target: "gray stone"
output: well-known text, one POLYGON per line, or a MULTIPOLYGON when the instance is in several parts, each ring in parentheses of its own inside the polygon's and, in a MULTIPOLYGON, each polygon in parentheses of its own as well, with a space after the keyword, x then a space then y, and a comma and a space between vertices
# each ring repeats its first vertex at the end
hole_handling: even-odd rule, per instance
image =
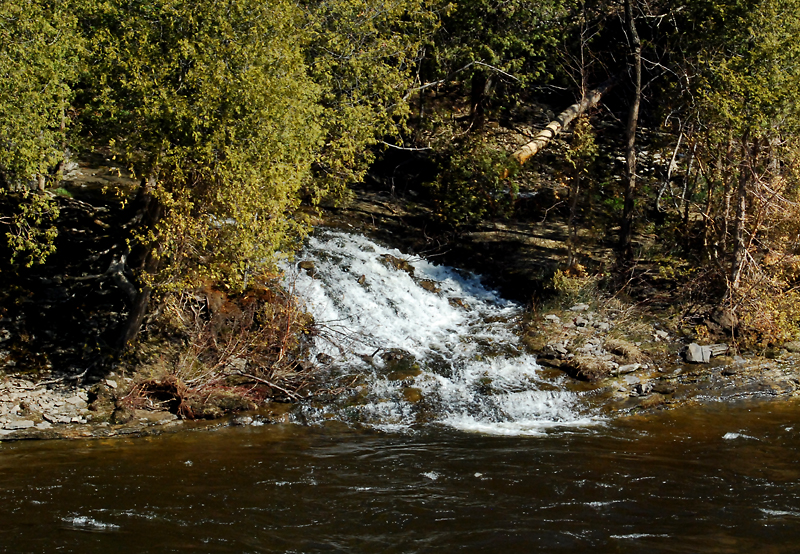
POLYGON ((46 421, 44 421, 35 425, 36 428, 40 430, 46 430, 52 427, 52 424, 46 421))
POLYGON ((582 317, 578 316, 575 320, 575 324, 579 327, 583 327, 587 326, 588 322, 588 320, 582 317))
POLYGON ((788 342, 783 345, 783 346, 788 352, 793 353, 800 353, 800 341, 791 341, 793 342, 788 342))
POLYGON ((20 420, 16 421, 7 422, 4 426, 6 429, 11 430, 25 429, 29 428, 34 427, 35 423, 30 420, 20 420))
POLYGON ((549 314, 544 316, 544 319, 551 322, 556 323, 560 323, 560 319, 557 315, 553 314, 549 314))
POLYGON ((695 343, 691 343, 687 348, 686 353, 686 361, 690 363, 709 363, 711 356, 711 349, 707 346, 701 346, 695 343))
POLYGON ((624 374, 631 373, 637 370, 641 367, 641 365, 637 363, 633 363, 635 364, 629 364, 620 366, 617 371, 620 374, 624 374))
POLYGON ((551 351, 557 355, 563 356, 567 355, 568 351, 564 345, 560 343, 551 343, 547 345, 547 349, 551 351))
POLYGON ((587 310, 589 309, 589 305, 584 303, 579 303, 570 308, 570 311, 578 312, 582 312, 587 310))
POLYGON ((85 408, 87 405, 86 401, 78 396, 73 396, 75 397, 68 398, 66 401, 67 403, 72 405, 77 408, 85 408))
POLYGON ((727 354, 729 349, 728 345, 723 343, 724 344, 716 344, 708 345, 712 357, 715 356, 721 356, 727 354))
POLYGON ((117 382, 114 380, 110 379, 106 379, 105 382, 106 385, 112 389, 116 389, 118 386, 117 382))

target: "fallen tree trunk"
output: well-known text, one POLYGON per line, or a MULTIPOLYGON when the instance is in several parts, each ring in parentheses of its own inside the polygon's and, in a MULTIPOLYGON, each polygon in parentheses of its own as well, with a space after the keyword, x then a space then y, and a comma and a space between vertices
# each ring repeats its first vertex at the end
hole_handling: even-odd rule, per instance
POLYGON ((595 89, 589 92, 578 102, 570 106, 546 126, 546 128, 539 132, 534 139, 521 147, 511 155, 521 166, 541 150, 544 146, 573 121, 577 117, 598 104, 604 93, 608 91, 614 84, 614 80, 610 79, 595 89))

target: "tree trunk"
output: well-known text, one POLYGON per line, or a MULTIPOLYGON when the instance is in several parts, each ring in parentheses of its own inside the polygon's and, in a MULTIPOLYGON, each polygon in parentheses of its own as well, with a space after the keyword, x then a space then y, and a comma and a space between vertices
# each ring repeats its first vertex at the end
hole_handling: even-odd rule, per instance
POLYGON ((730 278, 730 296, 738 289, 740 284, 742 271, 744 266, 745 258, 745 228, 746 206, 747 178, 747 147, 743 141, 742 148, 743 160, 737 185, 736 200, 735 229, 733 253, 730 278))
POLYGON ((568 244, 568 257, 569 255, 568 266, 571 267, 577 263, 577 206, 581 185, 582 175, 584 167, 583 160, 578 160, 575 169, 571 185, 570 196, 570 211, 568 225, 568 231, 569 235, 568 244))
POLYGON ((470 101, 471 102, 470 109, 471 127, 474 129, 480 129, 483 125, 487 98, 492 87, 493 76, 487 74, 483 71, 478 71, 473 74, 471 82, 470 101))
MULTIPOLYGON (((141 186, 136 202, 137 208, 135 218, 139 227, 155 231, 156 226, 162 215, 163 207, 160 202, 153 194, 156 182, 155 177, 151 175, 141 186)), ((137 337, 140 329, 148 310, 152 289, 149 284, 144 283, 139 286, 137 294, 133 301, 127 320, 120 338, 120 347, 124 348, 137 337)), ((131 267, 138 276, 154 274, 158 266, 158 257, 154 250, 155 244, 141 244, 135 250, 131 258, 131 267)))
POLYGON ((613 79, 610 79, 597 88, 591 91, 582 98, 581 101, 570 106, 560 114, 535 136, 533 140, 524 145, 511 155, 521 166, 536 154, 551 140, 556 136, 576 118, 588 110, 594 107, 598 104, 604 93, 608 91, 614 84, 613 79))
POLYGON ((620 254, 623 261, 627 262, 633 258, 632 243, 634 212, 634 199, 636 188, 636 152, 635 143, 641 97, 642 62, 641 53, 641 44, 636 27, 633 13, 632 0, 625 0, 625 12, 631 44, 631 54, 632 60, 634 93, 628 117, 626 128, 626 182, 623 213, 620 236, 620 254))

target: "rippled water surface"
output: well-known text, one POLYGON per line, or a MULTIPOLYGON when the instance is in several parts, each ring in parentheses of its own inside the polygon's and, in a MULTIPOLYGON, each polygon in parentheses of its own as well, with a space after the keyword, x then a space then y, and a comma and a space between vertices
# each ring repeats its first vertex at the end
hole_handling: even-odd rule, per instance
POLYGON ((205 431, 134 440, 0 443, 0 545, 7 552, 572 552, 796 552, 800 534, 800 407, 795 401, 711 406, 603 424, 592 428, 552 431, 540 436, 503 437, 464 433, 441 425, 399 434, 349 428, 337 422, 309 427, 290 424, 205 431))

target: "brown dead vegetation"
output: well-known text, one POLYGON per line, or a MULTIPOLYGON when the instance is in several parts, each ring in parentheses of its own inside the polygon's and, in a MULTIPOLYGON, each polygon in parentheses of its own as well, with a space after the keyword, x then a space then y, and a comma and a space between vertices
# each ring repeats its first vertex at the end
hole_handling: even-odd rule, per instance
POLYGON ((265 401, 295 401, 306 395, 315 378, 315 366, 304 358, 303 340, 313 333, 313 321, 302 309, 294 295, 280 286, 275 276, 263 276, 241 294, 230 294, 210 284, 189 293, 169 295, 163 299, 162 307, 148 323, 145 334, 130 361, 136 371, 133 384, 119 403, 126 408, 167 410, 186 419, 217 417, 235 411, 253 409, 265 401))

